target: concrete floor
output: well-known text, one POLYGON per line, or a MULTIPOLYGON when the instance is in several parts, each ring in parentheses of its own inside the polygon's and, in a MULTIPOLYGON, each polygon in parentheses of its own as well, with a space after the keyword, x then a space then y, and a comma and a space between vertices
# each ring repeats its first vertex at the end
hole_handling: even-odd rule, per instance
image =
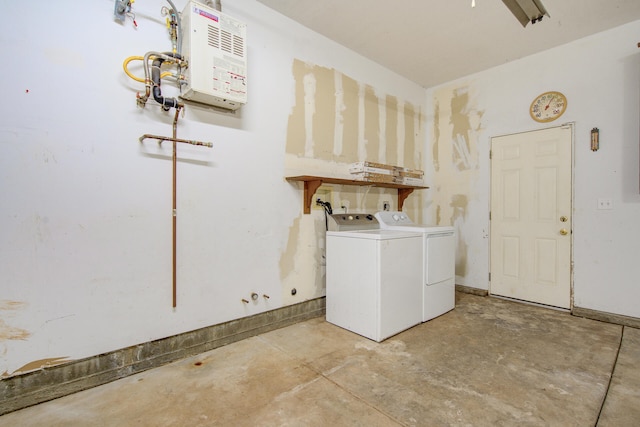
POLYGON ((457 294, 457 309, 378 344, 316 318, 245 340, 124 379, 0 417, 0 426, 410 426, 640 426, 640 330, 576 317, 563 312, 487 297, 457 294))

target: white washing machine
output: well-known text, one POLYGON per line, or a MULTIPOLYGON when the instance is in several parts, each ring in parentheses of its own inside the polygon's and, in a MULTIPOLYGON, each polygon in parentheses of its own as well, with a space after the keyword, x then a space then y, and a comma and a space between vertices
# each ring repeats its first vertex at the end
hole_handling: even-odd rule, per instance
POLYGON ((381 229, 410 231, 422 233, 424 255, 421 262, 423 273, 422 318, 423 322, 430 320, 455 308, 455 228, 448 226, 431 226, 416 224, 403 212, 395 211, 382 211, 375 214, 381 229))
POLYGON ((326 238, 326 321, 378 342, 421 323, 422 311, 422 270, 421 265, 423 238, 421 233, 407 231, 381 230, 375 216, 368 214, 333 214, 326 238))

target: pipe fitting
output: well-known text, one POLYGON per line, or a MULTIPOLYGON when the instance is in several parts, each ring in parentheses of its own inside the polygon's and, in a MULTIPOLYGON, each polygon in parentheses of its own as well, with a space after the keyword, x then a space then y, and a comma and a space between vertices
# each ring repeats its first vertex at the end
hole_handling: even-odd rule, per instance
POLYGON ((162 96, 161 89, 161 75, 160 70, 162 63, 173 58, 179 59, 183 58, 178 53, 166 53, 160 56, 156 56, 152 63, 151 78, 153 85, 152 92, 155 101, 161 104, 163 110, 168 111, 172 108, 179 108, 181 105, 176 98, 166 98, 162 96))

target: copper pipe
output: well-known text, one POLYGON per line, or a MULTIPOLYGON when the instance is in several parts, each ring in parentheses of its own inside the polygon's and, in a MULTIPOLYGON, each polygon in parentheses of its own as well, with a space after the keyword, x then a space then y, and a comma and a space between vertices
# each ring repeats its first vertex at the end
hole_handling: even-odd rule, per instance
POLYGON ((172 138, 173 146, 172 161, 173 165, 172 184, 173 189, 172 193, 172 287, 173 307, 175 308, 177 304, 177 224, 177 144, 177 121, 182 107, 178 106, 175 110, 175 114, 173 122, 173 127, 172 138))
POLYGON ((141 143, 146 139, 156 139, 161 143, 164 141, 171 141, 173 150, 172 155, 172 305, 175 309, 177 305, 177 143, 185 143, 198 146, 212 147, 213 143, 182 139, 177 138, 177 124, 180 112, 184 106, 180 103, 176 108, 172 130, 172 137, 159 136, 150 134, 144 134, 138 139, 141 143))
POLYGON ((170 141, 191 144, 189 145, 204 146, 209 148, 213 148, 213 143, 208 142, 204 142, 193 140, 182 139, 173 137, 172 138, 163 136, 159 136, 150 134, 143 134, 139 139, 140 142, 142 142, 146 139, 154 139, 158 140, 160 144, 164 141, 170 141))

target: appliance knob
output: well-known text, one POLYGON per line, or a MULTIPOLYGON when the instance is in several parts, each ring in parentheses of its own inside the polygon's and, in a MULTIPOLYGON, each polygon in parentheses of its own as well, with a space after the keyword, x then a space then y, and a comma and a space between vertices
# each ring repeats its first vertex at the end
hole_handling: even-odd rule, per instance
POLYGON ((400 218, 400 216, 396 214, 392 215, 392 217, 394 221, 398 221, 400 218))
POLYGON ((373 216, 370 214, 369 213, 366 217, 366 219, 371 221, 372 219, 373 221, 373 216))

